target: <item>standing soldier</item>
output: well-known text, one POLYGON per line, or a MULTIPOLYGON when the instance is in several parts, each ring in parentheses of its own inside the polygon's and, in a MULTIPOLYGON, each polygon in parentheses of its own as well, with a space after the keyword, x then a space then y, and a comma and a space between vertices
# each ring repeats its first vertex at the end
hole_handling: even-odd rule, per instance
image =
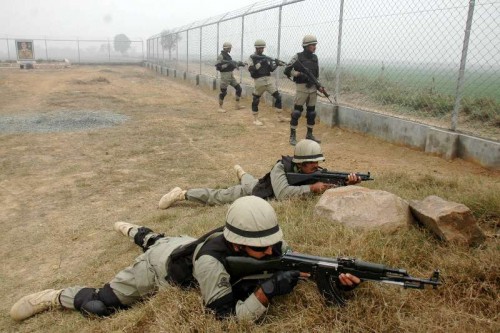
POLYGON ((310 81, 304 72, 308 71, 317 78, 319 77, 319 71, 318 58, 314 53, 316 49, 317 40, 315 36, 311 35, 304 36, 302 45, 304 50, 293 57, 285 69, 284 74, 289 77, 293 77, 293 80, 296 84, 296 93, 294 103, 294 109, 291 115, 290 128, 290 144, 295 146, 297 142, 296 137, 296 129, 298 125, 298 121, 303 110, 303 105, 307 104, 306 112, 307 124, 307 133, 306 138, 320 143, 320 141, 313 136, 313 129, 316 117, 315 106, 317 98, 317 88, 314 83, 310 81))
POLYGON ((235 109, 238 110, 243 108, 239 103, 242 91, 240 84, 238 83, 233 75, 233 70, 239 67, 245 66, 245 63, 238 61, 233 61, 231 56, 228 54, 231 52, 232 44, 228 42, 224 42, 223 49, 220 54, 217 58, 216 68, 221 74, 221 79, 219 101, 219 112, 226 112, 223 108, 223 102, 225 97, 227 93, 227 88, 229 84, 234 87, 236 91, 236 104, 235 109))
POLYGON ((274 106, 277 112, 277 118, 279 122, 290 120, 282 116, 282 105, 281 96, 278 91, 276 85, 271 80, 271 74, 280 64, 278 60, 274 60, 264 55, 263 52, 266 45, 265 40, 259 39, 255 41, 255 53, 251 55, 248 61, 249 66, 248 69, 254 81, 254 88, 252 106, 252 110, 254 118, 254 124, 258 126, 263 125, 258 116, 258 107, 262 94, 266 91, 275 98, 274 106))

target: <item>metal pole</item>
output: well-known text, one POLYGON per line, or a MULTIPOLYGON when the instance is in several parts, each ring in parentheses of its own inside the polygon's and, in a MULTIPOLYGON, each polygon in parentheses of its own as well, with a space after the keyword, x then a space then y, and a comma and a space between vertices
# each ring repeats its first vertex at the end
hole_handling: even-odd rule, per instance
POLYGON ((49 59, 48 56, 48 50, 47 45, 47 41, 45 38, 45 43, 46 57, 47 63, 49 59))
POLYGON ((9 40, 7 37, 6 41, 7 45, 8 57, 9 62, 10 60, 10 53, 9 44, 9 40))
POLYGON ((186 74, 189 70, 189 30, 187 30, 186 33, 186 58, 186 74))
MULTIPOLYGON (((216 59, 218 56, 219 50, 219 46, 220 40, 219 42, 220 33, 220 29, 219 31, 220 25, 219 21, 217 24, 217 38, 216 45, 217 43, 216 48, 216 59)), ((217 70, 216 72, 216 78, 220 77, 219 76, 219 72, 217 70)))
POLYGON ((142 38, 141 40, 141 52, 143 62, 144 60, 144 47, 143 43, 144 45, 142 38))
MULTIPOLYGON (((241 41, 241 52, 240 61, 243 61, 243 51, 244 33, 244 20, 245 16, 242 16, 242 24, 241 41)), ((239 70, 240 74, 240 84, 242 81, 242 70, 239 70)))
MULTIPOLYGON (((163 44, 160 42, 162 50, 162 54, 163 66, 165 66, 165 50, 163 44)), ((163 39, 163 36, 162 37, 163 39)))
MULTIPOLYGON (((277 51, 277 54, 276 56, 279 60, 280 58, 280 49, 281 37, 282 17, 282 6, 279 7, 279 12, 278 31, 277 51)), ((279 80, 280 76, 279 69, 275 71, 276 79, 276 88, 279 89, 279 80)))
POLYGON ((111 53, 110 42, 109 37, 108 39, 108 62, 111 62, 110 51, 111 53))
POLYGON ((79 40, 77 36, 77 43, 78 57, 78 61, 80 65, 81 62, 80 53, 79 40))
POLYGON ((200 49, 199 60, 199 73, 201 76, 202 72, 202 27, 200 27, 200 47, 199 51, 200 49))
POLYGON ((179 42, 178 33, 176 33, 176 59, 175 68, 177 72, 178 65, 179 51, 178 53, 179 49, 179 42))
POLYGON ((339 21, 338 34, 337 56, 336 72, 335 89, 335 95, 334 99, 337 104, 339 103, 340 85, 340 76, 341 68, 340 64, 341 60, 341 51, 342 37, 343 15, 344 0, 341 0, 340 5, 339 21))
POLYGON ((158 66, 160 64, 159 49, 159 37, 157 37, 156 40, 156 56, 158 66))
POLYGON ((469 41, 474 11, 475 4, 475 0, 471 0, 469 3, 468 17, 467 17, 465 33, 462 52, 458 80, 454 108, 452 112, 451 126, 451 130, 454 131, 456 130, 458 118, 458 113, 460 108, 460 104, 463 93, 464 76, 469 41))

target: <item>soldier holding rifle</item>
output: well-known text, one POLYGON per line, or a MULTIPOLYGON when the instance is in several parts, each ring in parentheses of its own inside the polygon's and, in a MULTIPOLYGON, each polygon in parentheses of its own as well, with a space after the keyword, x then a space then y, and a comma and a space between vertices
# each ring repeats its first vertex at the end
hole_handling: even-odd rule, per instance
MULTIPOLYGON (((310 174, 319 170, 319 162, 325 160, 320 146, 316 141, 304 139, 297 144, 294 149, 294 156, 282 156, 281 160, 277 161, 270 172, 260 179, 256 179, 251 175, 245 172, 239 165, 235 165, 234 168, 238 177, 240 184, 224 189, 195 188, 186 190, 176 187, 162 197, 159 203, 159 209, 167 209, 176 202, 188 200, 210 205, 230 203, 243 196, 255 195, 266 199, 275 198, 279 200, 284 200, 293 197, 307 196, 313 193, 322 193, 326 190, 335 186, 326 182, 318 181, 311 184, 291 185, 287 177, 288 173, 297 173, 310 174)), ((342 185, 353 185, 362 181, 361 177, 351 172, 345 179, 342 185)))
POLYGON ((254 42, 255 49, 255 53, 251 55, 248 61, 249 66, 248 69, 254 81, 254 88, 252 104, 252 111, 254 119, 254 125, 261 126, 263 125, 259 118, 259 110, 258 108, 261 96, 266 91, 274 97, 274 106, 277 112, 277 118, 279 122, 284 122, 290 120, 282 115, 282 102, 280 94, 271 78, 271 73, 275 71, 277 67, 285 65, 284 62, 269 57, 263 54, 266 44, 264 40, 259 39, 254 42))

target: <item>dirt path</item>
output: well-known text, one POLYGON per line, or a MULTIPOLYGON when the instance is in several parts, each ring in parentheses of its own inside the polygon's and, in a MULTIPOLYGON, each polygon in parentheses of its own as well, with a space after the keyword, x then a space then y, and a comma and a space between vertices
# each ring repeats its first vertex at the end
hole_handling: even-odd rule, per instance
MULTIPOLYGON (((225 186, 236 183, 231 166, 237 163, 256 176, 262 176, 282 154, 292 154, 292 147, 288 144, 289 124, 276 122, 273 110, 266 106, 262 107, 263 127, 253 126, 250 109, 216 113, 216 93, 201 90, 154 74, 141 67, 97 67, 20 71, 16 69, 0 69, 0 117, 61 111, 69 113, 76 110, 105 111, 127 116, 129 120, 118 126, 74 132, 0 134, 0 224, 1 280, 0 331, 19 330, 48 330, 57 313, 19 325, 9 319, 8 310, 14 301, 25 294, 42 289, 78 284, 98 285, 107 282, 117 270, 127 265, 133 257, 132 245, 117 237, 112 230, 113 222, 120 220, 139 222, 146 220, 157 221, 165 216, 188 220, 191 213, 162 212, 155 209, 160 196, 174 186, 225 186)), ((496 180, 499 174, 461 160, 448 161, 404 147, 395 146, 373 138, 332 128, 319 124, 316 131, 327 159, 325 166, 335 170, 371 171, 375 177, 396 171, 407 174, 422 175, 430 174, 445 178, 474 174, 496 180)), ((305 119, 300 119, 298 137, 305 137, 305 119)), ((228 96, 227 106, 233 105, 232 98, 228 96)), ((224 208, 217 208, 216 214, 223 214, 224 208)), ((72 319, 81 320, 76 313, 72 319)))

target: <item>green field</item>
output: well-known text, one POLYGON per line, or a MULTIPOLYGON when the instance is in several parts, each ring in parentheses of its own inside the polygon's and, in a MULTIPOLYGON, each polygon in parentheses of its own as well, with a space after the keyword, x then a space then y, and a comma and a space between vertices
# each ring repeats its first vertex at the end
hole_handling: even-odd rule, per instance
MULTIPOLYGON (((458 71, 449 67, 435 65, 424 68, 415 66, 396 64, 382 64, 378 65, 348 62, 343 65, 341 73, 341 94, 361 94, 382 105, 390 105, 400 109, 417 111, 427 117, 442 117, 450 114, 454 107, 457 87, 458 71)), ((500 129, 500 71, 470 70, 465 72, 465 77, 463 95, 460 112, 466 117, 466 121, 478 122, 480 126, 487 126, 500 129)), ((333 91, 336 73, 334 67, 322 66, 321 79, 329 89, 333 91)))

